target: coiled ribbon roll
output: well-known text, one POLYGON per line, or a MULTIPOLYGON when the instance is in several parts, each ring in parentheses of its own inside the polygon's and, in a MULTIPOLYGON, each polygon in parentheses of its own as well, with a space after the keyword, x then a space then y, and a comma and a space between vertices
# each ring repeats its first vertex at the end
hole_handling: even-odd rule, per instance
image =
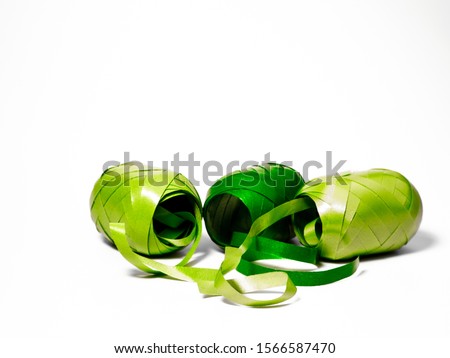
POLYGON ((197 191, 183 175, 174 173, 168 170, 148 168, 139 169, 132 163, 127 163, 106 170, 96 183, 91 195, 91 216, 98 230, 110 241, 115 242, 110 223, 126 225, 129 245, 132 250, 139 254, 149 256, 158 256, 179 250, 191 244, 192 248, 180 264, 187 263, 195 250, 201 236, 201 202, 197 191))
POLYGON ((322 257, 334 260, 348 259, 357 256, 376 254, 397 250, 408 242, 418 230, 422 217, 422 202, 419 194, 415 187, 401 174, 387 169, 373 169, 368 171, 342 174, 342 179, 334 177, 328 179, 332 182, 327 184, 327 179, 315 180, 316 184, 307 185, 297 194, 297 198, 303 198, 311 203, 311 208, 293 215, 295 231, 301 243, 310 247, 317 247, 322 257))
MULTIPOLYGON (((260 218, 261 224, 260 230, 274 222, 292 215, 294 229, 300 241, 305 247, 316 248, 320 256, 331 260, 356 259, 340 268, 342 276, 351 273, 357 264, 358 256, 389 252, 400 248, 412 238, 419 228, 422 216, 422 201, 415 187, 402 174, 386 169, 374 169, 363 172, 347 173, 340 178, 333 177, 316 179, 302 187, 294 199, 275 208, 260 218)), ((273 271, 271 269, 258 265, 252 261, 270 257, 266 249, 264 254, 248 251, 236 269, 245 275, 273 271)), ((308 273, 288 272, 295 285, 310 284, 317 284, 315 272, 308 273)), ((282 246, 272 250, 272 254, 281 250, 290 251, 286 244, 277 244, 282 246)), ((319 280, 328 281, 327 273, 320 273, 319 280)))
MULTIPOLYGON (((205 225, 209 235, 213 241, 221 247, 230 246, 239 246, 242 241, 242 235, 232 237, 236 233, 248 233, 252 224, 257 218, 279 205, 294 198, 305 183, 300 174, 288 166, 272 163, 268 163, 262 166, 253 166, 244 171, 237 171, 218 180, 209 190, 204 206, 205 225)), ((294 233, 290 218, 285 218, 266 229, 261 235, 266 236, 278 241, 288 241, 294 237, 294 233)))

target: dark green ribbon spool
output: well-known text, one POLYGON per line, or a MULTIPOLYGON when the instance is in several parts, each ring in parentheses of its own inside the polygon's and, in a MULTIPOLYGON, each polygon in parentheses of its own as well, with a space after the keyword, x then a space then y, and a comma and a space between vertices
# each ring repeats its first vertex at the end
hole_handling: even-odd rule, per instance
MULTIPOLYGON (((299 191, 305 184, 303 179, 299 173, 288 166, 272 163, 258 166, 252 166, 243 171, 234 172, 218 180, 209 190, 204 206, 203 214, 207 231, 212 240, 221 247, 230 246, 238 247, 246 236, 232 236, 236 233, 248 233, 253 222, 259 217, 281 204, 294 198, 299 191)), ((290 218, 283 218, 278 222, 265 229, 260 235, 272 238, 275 240, 286 242, 293 238, 295 234, 292 227, 290 218)))

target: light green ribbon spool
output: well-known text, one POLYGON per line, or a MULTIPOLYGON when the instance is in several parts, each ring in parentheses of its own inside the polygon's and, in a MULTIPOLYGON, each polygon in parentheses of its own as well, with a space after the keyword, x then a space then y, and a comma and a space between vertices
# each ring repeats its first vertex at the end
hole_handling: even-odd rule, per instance
POLYGON ((295 232, 301 243, 306 246, 318 248, 321 257, 333 260, 349 259, 358 256, 386 253, 401 248, 415 235, 421 223, 423 208, 421 199, 417 190, 402 174, 386 169, 373 169, 367 171, 343 174, 341 179, 336 177, 328 178, 323 178, 303 187, 297 195, 297 198, 303 198, 311 203, 311 208, 295 214, 293 218, 295 232), (331 179, 331 183, 326 182, 331 179))
POLYGON ((131 162, 126 164, 108 169, 102 175, 95 185, 91 195, 91 215, 98 231, 111 241, 115 242, 110 223, 126 225, 129 245, 134 252, 147 256, 155 256, 164 255, 181 249, 192 244, 192 248, 180 264, 187 263, 194 252, 201 236, 201 202, 197 191, 185 177, 167 170, 148 168, 139 169, 131 162))

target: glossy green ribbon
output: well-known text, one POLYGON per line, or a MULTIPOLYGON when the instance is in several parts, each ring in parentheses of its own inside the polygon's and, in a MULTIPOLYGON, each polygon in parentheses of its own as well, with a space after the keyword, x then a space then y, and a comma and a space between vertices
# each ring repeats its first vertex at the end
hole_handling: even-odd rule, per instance
MULTIPOLYGON (((99 232, 114 243, 124 258, 141 270, 150 273, 161 273, 180 280, 196 282, 201 292, 207 295, 221 295, 235 303, 252 306, 260 306, 276 304, 287 300, 295 295, 296 287, 284 272, 271 272, 234 279, 225 278, 225 275, 235 267, 239 261, 240 253, 236 257, 236 252, 231 252, 225 255, 224 262, 219 270, 206 268, 196 268, 186 266, 195 251, 201 235, 201 202, 195 189, 185 177, 167 170, 148 168, 138 168, 131 162, 106 170, 96 183, 91 195, 91 216, 99 232), (244 294, 278 286, 285 288, 279 297, 267 300, 257 300, 249 298, 244 294), (168 265, 153 258, 184 248, 189 245, 191 246, 183 259, 175 266, 168 265)), ((241 250, 245 251, 243 244, 241 250)))
POLYGON ((273 272, 285 272, 296 286, 311 286, 331 283, 349 276, 354 273, 358 266, 358 258, 331 270, 315 271, 300 271, 276 269, 260 265, 255 261, 264 260, 289 259, 318 265, 319 250, 315 248, 302 247, 286 242, 293 238, 291 216, 300 212, 307 211, 314 208, 314 203, 302 198, 293 200, 298 193, 304 188, 305 184, 302 178, 294 169, 274 163, 269 163, 263 166, 250 167, 245 171, 239 171, 226 176, 213 185, 209 190, 203 211, 207 230, 212 239, 221 246, 225 246, 225 259, 218 276, 231 271, 234 269, 246 275, 252 275, 273 272), (284 229, 281 236, 280 227, 284 229))
MULTIPOLYGON (((267 213, 265 226, 288 215, 292 215, 294 229, 300 241, 305 247, 316 248, 320 256, 332 260, 354 259, 348 263, 331 271, 301 272, 287 272, 295 285, 313 285, 331 282, 350 275, 356 268, 359 256, 383 253, 399 249, 411 239, 419 228, 422 216, 422 202, 419 194, 413 185, 401 174, 387 169, 374 169, 363 172, 346 173, 339 177, 327 177, 315 179, 301 188, 294 200, 285 203, 284 206, 293 207, 299 202, 303 204, 294 214, 283 212, 281 205, 267 213)), ((255 260, 270 258, 270 255, 255 254, 251 251, 243 257, 237 271, 247 275, 264 272, 269 272, 273 270, 256 264, 255 260)), ((283 253, 276 256, 284 256, 291 250, 288 246, 283 253)), ((269 250, 272 254, 281 251, 279 247, 269 250)))
POLYGON ((110 226, 111 223, 123 223, 127 225, 127 232, 131 249, 140 255, 155 256, 163 255, 178 250, 192 244, 192 248, 182 261, 181 264, 187 263, 195 251, 201 236, 201 201, 197 192, 190 182, 183 175, 160 169, 139 168, 133 163, 126 164, 111 168, 105 171, 95 185, 91 195, 91 216, 97 228, 105 237, 114 242, 110 226))
POLYGON ((423 207, 419 193, 416 189, 404 176, 397 172, 385 169, 374 169, 366 171, 343 174, 339 177, 319 178, 304 186, 295 197, 309 201, 311 205, 310 209, 295 214, 293 218, 295 232, 301 243, 306 246, 318 248, 321 257, 333 260, 347 259, 359 256, 383 253, 399 249, 409 241, 417 231, 421 223, 423 207))
POLYGON ((203 211, 207 229, 214 242, 225 247, 225 257, 219 269, 198 268, 186 266, 195 251, 201 235, 201 202, 192 184, 182 175, 159 169, 130 169, 131 163, 108 169, 97 182, 91 196, 91 214, 98 230, 114 243, 125 258, 141 270, 151 273, 162 273, 181 280, 197 282, 200 292, 209 295, 221 295, 236 303, 251 306, 266 306, 286 301, 296 294, 296 285, 310 286, 330 283, 349 276, 356 270, 359 261, 356 256, 393 250, 405 244, 416 232, 421 221, 422 207, 420 197, 414 187, 400 174, 386 170, 373 170, 361 173, 345 174, 341 182, 336 178, 323 178, 304 185, 302 177, 291 168, 275 164, 255 167, 224 177, 211 188, 203 211), (288 259, 317 264, 319 256, 331 259, 354 259, 333 269, 325 271, 294 271, 275 269, 263 266, 256 261, 271 259, 288 259), (167 254, 183 248, 191 245, 183 260, 175 266, 166 265, 150 257, 167 254), (282 286, 284 290, 277 298, 266 300, 254 300, 245 293, 282 286), (304 247, 287 242, 293 235, 294 229, 304 247), (227 278, 228 274, 236 270, 248 276, 236 279, 227 278))
MULTIPOLYGON (((292 199, 305 184, 303 179, 299 173, 288 166, 272 163, 261 165, 252 166, 242 171, 237 171, 221 178, 210 188, 205 202, 203 214, 205 219, 205 225, 209 235, 213 241, 221 247, 231 246, 238 246, 242 243, 244 236, 235 236, 233 241, 233 236, 236 232, 241 233, 248 233, 251 226, 257 218, 283 203, 292 199)), ((280 241, 288 241, 295 236, 290 218, 284 218, 272 225, 267 227, 261 235, 280 241)))

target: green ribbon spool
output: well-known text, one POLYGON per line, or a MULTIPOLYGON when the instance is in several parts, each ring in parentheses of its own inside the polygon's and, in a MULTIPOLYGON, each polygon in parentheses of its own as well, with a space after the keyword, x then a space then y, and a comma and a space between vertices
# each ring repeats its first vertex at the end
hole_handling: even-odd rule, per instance
MULTIPOLYGON (((207 231, 212 240, 221 247, 230 246, 238 247, 246 236, 232 236, 236 233, 248 233, 252 224, 257 218, 281 204, 294 198, 304 184, 304 180, 298 172, 287 166, 274 163, 269 163, 259 166, 252 166, 243 171, 234 172, 220 179, 209 189, 203 211, 207 231)), ((290 218, 285 218, 264 230, 261 235, 272 238, 278 241, 288 241, 295 236, 291 223, 290 218)))
POLYGON ((181 249, 193 243, 193 248, 180 264, 188 262, 194 251, 201 236, 201 201, 195 188, 184 176, 167 170, 150 168, 139 169, 133 162, 108 169, 104 172, 95 184, 90 198, 91 210, 91 216, 98 230, 108 239, 114 243, 110 223, 122 223, 126 225, 129 245, 134 252, 147 256, 155 256, 164 255, 181 249))
POLYGON ((421 223, 423 208, 421 199, 417 190, 402 174, 386 169, 372 169, 367 171, 342 174, 341 179, 334 177, 317 179, 303 187, 296 197, 303 198, 311 204, 310 208, 294 214, 293 221, 296 234, 302 244, 309 247, 315 247, 319 250, 321 257, 333 260, 347 259, 359 256, 383 253, 399 249, 409 241, 417 231, 421 223), (331 184, 326 181, 331 179, 331 184))

